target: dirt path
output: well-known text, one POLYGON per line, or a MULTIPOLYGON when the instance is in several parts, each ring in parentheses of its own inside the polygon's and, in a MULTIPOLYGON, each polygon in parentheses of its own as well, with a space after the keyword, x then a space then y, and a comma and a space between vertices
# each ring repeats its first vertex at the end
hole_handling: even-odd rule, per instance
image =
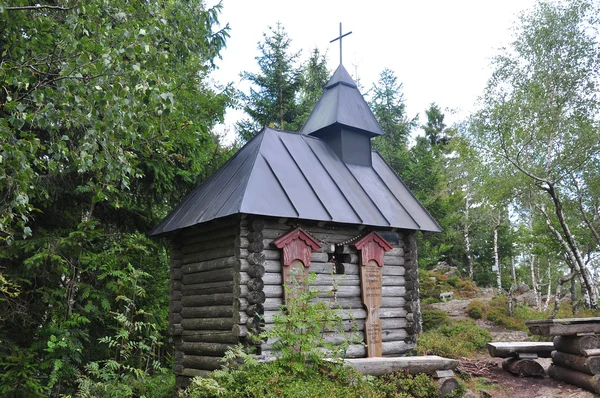
MULTIPOLYGON (((474 388, 464 396, 470 398, 482 398, 486 397, 501 398, 589 398, 597 397, 597 395, 574 386, 554 380, 546 376, 542 378, 528 378, 514 376, 502 369, 502 359, 490 357, 487 352, 482 352, 474 358, 466 359, 461 359, 459 370, 470 375, 474 388)), ((511 331, 484 320, 477 320, 479 326, 489 331, 492 336, 492 341, 528 341, 527 333, 518 331, 511 331)), ((471 299, 462 299, 428 305, 427 307, 446 311, 451 319, 464 319, 468 317, 466 309, 471 299)), ((536 360, 547 370, 551 363, 550 359, 541 358, 536 360)), ((485 302, 487 298, 476 298, 485 302)))

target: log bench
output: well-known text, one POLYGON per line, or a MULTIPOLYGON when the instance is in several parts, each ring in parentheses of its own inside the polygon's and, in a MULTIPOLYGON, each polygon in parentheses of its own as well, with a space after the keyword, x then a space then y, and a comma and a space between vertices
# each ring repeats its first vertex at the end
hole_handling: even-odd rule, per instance
POLYGON ((542 366, 535 359, 539 357, 550 358, 555 346, 550 342, 494 342, 486 344, 490 356, 495 357, 504 358, 502 366, 504 370, 517 376, 538 377, 545 377, 545 372, 542 366))

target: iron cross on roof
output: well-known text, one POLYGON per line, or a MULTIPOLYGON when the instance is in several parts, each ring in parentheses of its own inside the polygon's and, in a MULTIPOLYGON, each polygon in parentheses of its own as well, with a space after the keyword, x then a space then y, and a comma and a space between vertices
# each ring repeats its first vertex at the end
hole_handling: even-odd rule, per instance
POLYGON ((342 34, 342 24, 340 21, 339 28, 339 37, 336 38, 330 41, 330 43, 334 43, 332 42, 339 40, 340 50, 340 65, 342 65, 342 38, 352 33, 352 31, 342 34))

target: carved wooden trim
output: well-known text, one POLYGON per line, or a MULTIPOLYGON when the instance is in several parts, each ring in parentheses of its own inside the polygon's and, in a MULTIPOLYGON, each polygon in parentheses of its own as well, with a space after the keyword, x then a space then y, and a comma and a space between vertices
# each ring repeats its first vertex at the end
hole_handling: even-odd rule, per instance
POLYGON ((304 286, 304 281, 308 275, 308 269, 310 266, 310 262, 312 251, 320 249, 321 246, 317 240, 309 234, 300 228, 296 228, 290 232, 280 237, 274 241, 274 244, 283 251, 282 260, 282 271, 284 290, 284 299, 287 304, 289 297, 289 291, 284 286, 290 286, 295 277, 295 283, 301 286, 304 286), (291 271, 298 269, 295 274, 291 271))
POLYGON ((360 252, 361 299, 367 310, 367 316, 365 320, 365 338, 367 345, 367 353, 368 357, 382 357, 382 327, 378 312, 382 302, 382 268, 384 264, 384 253, 392 249, 391 245, 377 233, 373 231, 357 241, 354 245, 360 252))
POLYGON ((387 241, 376 232, 374 230, 353 244, 361 253, 360 257, 361 261, 361 265, 366 265, 372 260, 376 262, 380 267, 384 265, 384 256, 385 252, 389 251, 393 248, 387 241))

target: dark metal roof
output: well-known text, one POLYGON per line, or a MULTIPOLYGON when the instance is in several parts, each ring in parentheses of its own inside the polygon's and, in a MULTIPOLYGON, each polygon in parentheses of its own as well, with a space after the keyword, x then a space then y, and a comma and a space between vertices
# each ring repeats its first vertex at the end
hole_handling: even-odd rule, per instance
POLYGON ((324 93, 316 105, 300 132, 309 135, 335 124, 339 124, 365 132, 370 137, 381 135, 384 133, 372 112, 369 106, 358 89, 356 84, 343 66, 341 64, 325 87, 324 93))
POLYGON ((238 213, 383 227, 430 231, 442 231, 439 226, 412 194, 406 186, 377 152, 372 152, 372 168, 344 163, 323 140, 311 136, 265 128, 212 176, 190 194, 152 231, 151 235, 163 234, 238 213))

